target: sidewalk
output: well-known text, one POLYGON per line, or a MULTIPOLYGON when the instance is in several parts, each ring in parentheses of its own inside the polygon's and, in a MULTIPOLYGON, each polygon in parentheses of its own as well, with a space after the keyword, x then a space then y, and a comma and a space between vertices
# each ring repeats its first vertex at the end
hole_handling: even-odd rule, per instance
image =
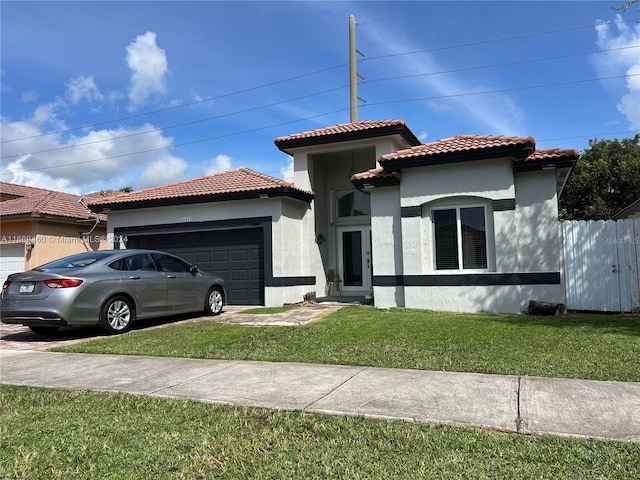
POLYGON ((550 434, 623 440, 640 442, 640 383, 611 382, 444 372, 331 365, 188 359, 57 353, 4 349, 0 350, 0 381, 5 384, 53 388, 123 392, 173 398, 188 398, 212 403, 293 410, 325 414, 354 415, 483 427, 509 432, 550 434))

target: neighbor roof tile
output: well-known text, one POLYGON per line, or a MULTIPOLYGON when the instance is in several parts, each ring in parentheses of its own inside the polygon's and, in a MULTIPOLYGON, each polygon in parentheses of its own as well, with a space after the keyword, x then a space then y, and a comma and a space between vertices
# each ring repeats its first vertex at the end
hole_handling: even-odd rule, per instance
MULTIPOLYGON (((77 195, 4 182, 0 182, 0 195, 5 195, 18 197, 0 202, 0 212, 2 216, 19 215, 44 215, 77 219, 91 219, 96 217, 91 213, 79 202, 82 197, 77 195)), ((101 215, 100 219, 106 222, 106 216, 101 215)))

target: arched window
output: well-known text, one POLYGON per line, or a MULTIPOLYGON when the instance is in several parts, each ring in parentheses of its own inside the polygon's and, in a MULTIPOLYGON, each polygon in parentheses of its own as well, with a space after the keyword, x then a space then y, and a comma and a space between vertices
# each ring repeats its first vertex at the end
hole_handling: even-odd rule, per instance
POLYGON ((369 194, 359 190, 353 190, 339 196, 337 200, 337 214, 339 218, 358 216, 370 216, 371 213, 370 198, 369 194))

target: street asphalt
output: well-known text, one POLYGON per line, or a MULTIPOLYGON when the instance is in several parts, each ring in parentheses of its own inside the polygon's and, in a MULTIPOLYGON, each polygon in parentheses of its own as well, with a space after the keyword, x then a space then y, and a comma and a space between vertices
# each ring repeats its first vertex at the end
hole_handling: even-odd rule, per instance
MULTIPOLYGON (((640 383, 396 369, 352 366, 127 356, 78 354, 47 352, 47 348, 78 343, 102 335, 95 329, 65 328, 52 337, 38 336, 22 326, 0 324, 0 383, 13 385, 95 391, 123 392, 172 398, 191 399, 212 403, 302 411, 324 414, 352 415, 479 427, 524 434, 549 434, 640 442, 640 383)), ((247 307, 227 307, 219 318, 190 316, 143 324, 135 328, 163 328, 178 323, 206 320, 255 325, 299 325, 315 321, 340 308, 339 304, 324 303, 275 314, 257 315, 242 312, 247 307)))

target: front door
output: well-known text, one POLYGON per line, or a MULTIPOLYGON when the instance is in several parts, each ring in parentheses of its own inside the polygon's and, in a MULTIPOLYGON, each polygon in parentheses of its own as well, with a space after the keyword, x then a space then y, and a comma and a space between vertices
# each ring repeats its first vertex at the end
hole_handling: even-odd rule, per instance
POLYGON ((345 295, 365 295, 370 294, 371 290, 372 265, 371 252, 371 230, 370 226, 353 226, 351 227, 340 227, 338 230, 338 261, 340 277, 342 280, 342 290, 345 295))

